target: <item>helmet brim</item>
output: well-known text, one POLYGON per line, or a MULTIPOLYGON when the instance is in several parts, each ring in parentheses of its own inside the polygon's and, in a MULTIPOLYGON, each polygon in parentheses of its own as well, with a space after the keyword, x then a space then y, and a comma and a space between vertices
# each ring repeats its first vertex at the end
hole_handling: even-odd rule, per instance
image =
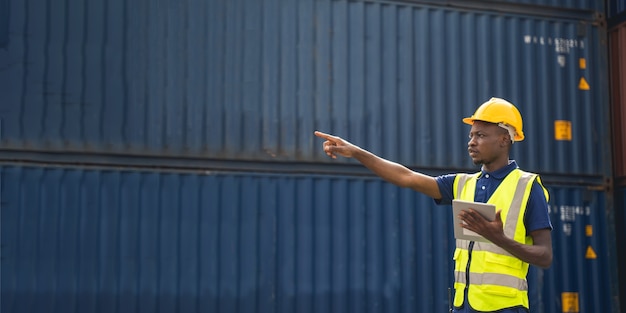
POLYGON ((471 117, 467 117, 462 119, 463 123, 470 125, 473 125, 474 121, 475 120, 471 117))
MULTIPOLYGON (((493 122, 479 119, 476 119, 472 117, 467 117, 462 119, 463 123, 470 125, 473 125, 474 121, 476 121, 476 120, 494 124, 498 124, 493 122)), ((515 136, 514 136, 513 140, 517 142, 518 141, 523 141, 525 137, 523 133, 524 132, 516 132, 515 136)))

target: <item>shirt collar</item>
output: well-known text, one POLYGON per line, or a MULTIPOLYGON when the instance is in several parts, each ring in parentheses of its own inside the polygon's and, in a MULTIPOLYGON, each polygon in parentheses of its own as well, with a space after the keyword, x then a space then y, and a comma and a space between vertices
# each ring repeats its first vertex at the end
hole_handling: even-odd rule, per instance
POLYGON ((509 160, 509 164, 506 166, 497 170, 492 172, 488 172, 482 169, 481 168, 481 172, 480 177, 482 177, 486 174, 488 174, 492 177, 496 178, 497 179, 502 179, 508 175, 509 173, 518 168, 518 166, 515 160, 509 160))

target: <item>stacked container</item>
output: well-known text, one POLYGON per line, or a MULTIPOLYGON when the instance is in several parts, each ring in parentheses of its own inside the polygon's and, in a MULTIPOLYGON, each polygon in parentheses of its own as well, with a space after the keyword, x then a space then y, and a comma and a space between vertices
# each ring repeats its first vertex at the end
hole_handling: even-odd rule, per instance
MULTIPOLYGON (((615 199, 615 216, 618 260, 619 264, 626 264, 626 253, 624 247, 626 247, 626 132, 626 18, 626 1, 620 0, 613 0, 608 2, 609 47, 609 61, 611 88, 611 104, 612 108, 614 165, 615 199)), ((619 281, 622 282, 620 291, 621 307, 626 307, 626 283, 626 271, 618 266, 619 281)))
POLYGON ((460 120, 493 95, 516 103, 524 117, 525 141, 514 145, 513 156, 523 169, 541 174, 551 194, 550 213, 553 224, 554 264, 547 270, 532 268, 529 277, 532 310, 540 312, 619 312, 616 272, 615 208, 611 188, 610 104, 604 7, 601 1, 448 1, 442 6, 438 1, 240 0, 142 2, 119 0, 92 2, 27 0, 7 6, 9 14, 0 14, 0 117, 2 232, 2 312, 163 311, 260 312, 434 312, 448 309, 448 288, 452 286, 452 218, 449 206, 436 206, 431 198, 382 182, 353 161, 327 159, 312 131, 321 130, 339 135, 383 157, 433 175, 477 171, 466 154, 467 128, 460 120))

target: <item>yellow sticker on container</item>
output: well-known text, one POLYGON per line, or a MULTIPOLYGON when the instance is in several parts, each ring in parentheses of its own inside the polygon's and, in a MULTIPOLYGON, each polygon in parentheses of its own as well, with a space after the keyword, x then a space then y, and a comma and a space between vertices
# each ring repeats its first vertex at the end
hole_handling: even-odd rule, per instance
POLYGON ((580 69, 586 69, 586 59, 584 58, 579 58, 579 65, 580 69))
POLYGON ((587 237, 591 237, 593 234, 593 229, 592 225, 586 225, 585 230, 586 235, 587 237))
POLYGON ((591 246, 588 246, 586 251, 585 258, 588 259, 596 259, 597 257, 597 256, 594 250, 591 246))
POLYGON ((555 140, 566 141, 570 141, 572 140, 572 136, 571 121, 561 120, 555 120, 554 124, 555 134, 555 140))
POLYGON ((587 82, 584 77, 581 77, 579 83, 578 88, 581 90, 590 90, 590 87, 588 83, 587 82))
POLYGON ((562 292, 562 312, 565 313, 578 313, 579 311, 579 302, 578 293, 576 292, 562 292))

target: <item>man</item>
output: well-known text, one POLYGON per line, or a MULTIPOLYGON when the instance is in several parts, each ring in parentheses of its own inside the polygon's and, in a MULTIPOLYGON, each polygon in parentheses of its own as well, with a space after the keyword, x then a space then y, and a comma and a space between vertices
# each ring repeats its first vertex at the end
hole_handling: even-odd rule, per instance
POLYGON ((401 165, 379 157, 338 137, 316 131, 315 135, 324 139, 323 148, 326 154, 333 158, 340 156, 354 158, 382 178, 398 186, 411 188, 433 198, 437 203, 448 204, 454 199, 496 204, 496 215, 494 221, 489 221, 472 209, 460 213, 461 226, 487 238, 491 243, 457 240, 454 256, 455 264, 455 283, 454 312, 528 312, 529 307, 527 283, 526 279, 529 263, 547 269, 552 261, 551 225, 547 208, 548 194, 537 175, 521 171, 514 160, 509 160, 509 152, 513 143, 524 139, 521 115, 515 106, 504 99, 492 98, 480 106, 472 117, 464 118, 463 122, 470 125, 468 152, 474 163, 481 166, 481 171, 474 174, 452 174, 434 177, 413 171, 401 165))

